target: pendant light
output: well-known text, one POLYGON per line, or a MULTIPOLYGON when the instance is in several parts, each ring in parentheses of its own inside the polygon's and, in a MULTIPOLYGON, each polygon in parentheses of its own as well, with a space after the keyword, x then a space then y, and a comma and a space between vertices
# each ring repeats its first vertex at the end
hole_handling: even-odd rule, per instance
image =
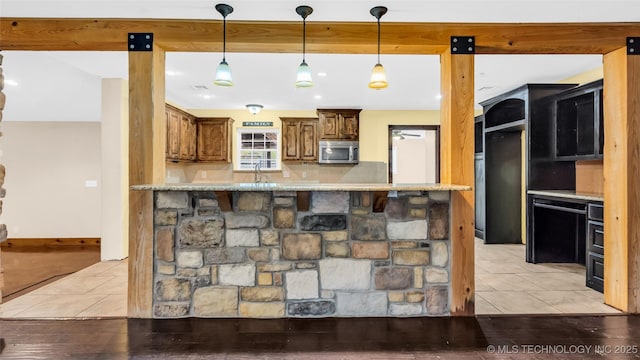
POLYGON ((296 7, 296 12, 302 17, 303 21, 303 57, 302 62, 297 69, 295 87, 309 87, 313 86, 313 83, 311 74, 311 70, 305 60, 306 44, 306 20, 307 16, 311 14, 314 10, 309 6, 304 5, 296 7))
POLYGON ((216 75, 215 79, 214 84, 221 86, 232 86, 233 84, 231 70, 226 60, 225 56, 226 52, 226 16, 233 12, 233 8, 229 5, 225 4, 216 4, 215 8, 223 17, 223 58, 216 70, 216 75))
POLYGON ((374 16, 377 20, 378 33, 377 52, 378 60, 372 71, 370 81, 368 85, 370 88, 378 90, 388 87, 385 71, 380 61, 380 18, 387 12, 387 8, 383 6, 374 7, 370 10, 370 14, 374 16))

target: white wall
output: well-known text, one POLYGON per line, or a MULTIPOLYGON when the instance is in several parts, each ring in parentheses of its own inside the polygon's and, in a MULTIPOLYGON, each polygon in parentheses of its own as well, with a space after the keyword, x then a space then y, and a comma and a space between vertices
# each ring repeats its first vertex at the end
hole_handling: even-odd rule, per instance
POLYGON ((128 185, 128 129, 128 81, 121 79, 103 79, 102 84, 102 113, 101 132, 102 156, 101 160, 102 168, 101 229, 102 238, 101 243, 101 260, 107 260, 122 259, 128 256, 128 198, 129 194, 128 185))
POLYGON ((7 190, 1 222, 7 224, 8 238, 51 238, 100 237, 101 159, 101 124, 97 122, 11 122, 5 121, 1 126, 3 134, 1 147, 3 155, 2 162, 6 167, 6 180, 4 186, 7 190), (97 181, 97 187, 86 187, 85 181, 97 181))

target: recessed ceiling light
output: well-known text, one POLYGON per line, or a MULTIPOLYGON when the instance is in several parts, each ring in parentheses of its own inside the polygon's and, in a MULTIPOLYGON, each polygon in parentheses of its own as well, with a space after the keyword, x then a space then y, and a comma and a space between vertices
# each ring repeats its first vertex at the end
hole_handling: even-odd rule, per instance
POLYGON ((439 100, 442 99, 442 95, 440 94, 438 94, 434 97, 439 100))
POLYGON ((18 82, 15 81, 10 79, 5 79, 5 84, 12 86, 18 86, 18 82))
POLYGON ((182 74, 180 73, 181 72, 168 70, 164 73, 168 76, 176 76, 182 74))
POLYGON ((200 97, 204 99, 210 99, 214 97, 213 95, 207 94, 199 94, 200 97))
POLYGON ((325 72, 320 72, 316 74, 320 77, 326 77, 327 75, 327 73, 325 72))
POLYGON ((315 95, 314 98, 320 100, 318 99, 322 99, 322 96, 320 95, 315 95))

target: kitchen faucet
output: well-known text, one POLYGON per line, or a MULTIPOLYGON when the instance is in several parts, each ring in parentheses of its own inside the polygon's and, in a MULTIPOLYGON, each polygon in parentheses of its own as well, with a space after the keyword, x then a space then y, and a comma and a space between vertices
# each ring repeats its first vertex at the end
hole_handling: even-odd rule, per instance
POLYGON ((260 162, 259 162, 255 164, 254 169, 255 182, 257 183, 261 182, 261 167, 260 162))

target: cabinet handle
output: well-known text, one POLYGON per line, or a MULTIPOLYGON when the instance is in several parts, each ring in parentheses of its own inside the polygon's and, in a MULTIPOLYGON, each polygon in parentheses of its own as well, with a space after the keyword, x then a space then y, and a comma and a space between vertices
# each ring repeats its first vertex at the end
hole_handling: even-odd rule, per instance
POLYGON ((584 209, 576 209, 559 206, 547 204, 537 203, 534 202, 534 207, 539 207, 544 208, 561 211, 573 213, 578 214, 586 214, 586 210, 584 209))

